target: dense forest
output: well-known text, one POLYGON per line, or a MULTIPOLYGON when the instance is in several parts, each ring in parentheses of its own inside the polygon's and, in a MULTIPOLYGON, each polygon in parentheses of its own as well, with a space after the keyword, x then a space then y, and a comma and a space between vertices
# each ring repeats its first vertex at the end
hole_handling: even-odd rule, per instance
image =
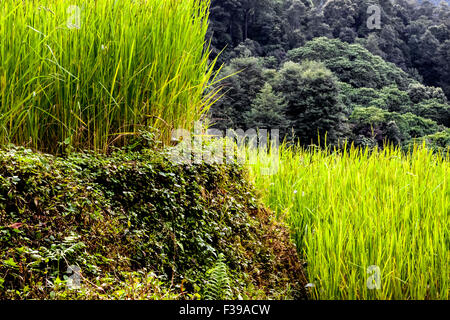
POLYGON ((211 6, 211 21, 209 33, 212 40, 213 55, 218 55, 219 65, 224 64, 221 72, 223 96, 212 109, 211 116, 217 128, 279 128, 289 140, 295 135, 303 143, 317 142, 318 134, 332 144, 347 139, 364 146, 383 145, 386 141, 407 147, 417 138, 426 139, 436 150, 450 146, 450 63, 450 5, 446 2, 391 0, 343 0, 327 1, 305 0, 213 0, 211 6))

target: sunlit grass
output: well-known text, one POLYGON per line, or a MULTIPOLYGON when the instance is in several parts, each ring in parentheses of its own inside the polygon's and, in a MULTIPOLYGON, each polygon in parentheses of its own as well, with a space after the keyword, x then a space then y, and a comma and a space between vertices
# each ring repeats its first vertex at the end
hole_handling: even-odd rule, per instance
POLYGON ((111 144, 123 144, 125 138, 141 129, 152 127, 158 130, 163 141, 169 140, 172 129, 189 128, 209 107, 214 96, 204 97, 204 91, 211 79, 214 61, 209 61, 209 47, 205 37, 208 27, 209 1, 191 0, 126 0, 69 1, 57 0, 20 1, 2 0, 0 8, 0 144, 10 142, 56 153, 59 142, 77 148, 106 151, 111 144))
POLYGON ((279 166, 273 175, 264 175, 262 171, 270 161, 262 154, 254 165, 250 165, 252 177, 266 204, 289 223, 292 229, 293 238, 300 252, 308 261, 307 273, 310 281, 314 286, 310 291, 313 297, 321 299, 449 299, 450 196, 449 177, 450 171, 449 156, 435 154, 419 146, 409 155, 397 149, 389 148, 374 151, 354 149, 342 152, 324 151, 317 149, 310 150, 281 146, 278 158, 273 158, 279 166), (380 267, 381 288, 373 290, 368 289, 367 282, 373 274, 367 272, 370 266, 380 267))

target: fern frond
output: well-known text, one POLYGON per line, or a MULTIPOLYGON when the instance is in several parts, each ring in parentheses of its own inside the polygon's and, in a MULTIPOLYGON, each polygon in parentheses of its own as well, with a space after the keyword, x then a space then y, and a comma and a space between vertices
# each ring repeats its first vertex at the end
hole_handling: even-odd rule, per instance
POLYGON ((232 292, 230 284, 230 279, 228 275, 228 268, 225 262, 224 254, 220 254, 213 268, 208 271, 209 278, 206 287, 204 296, 205 300, 224 300, 231 299, 232 295, 232 292))

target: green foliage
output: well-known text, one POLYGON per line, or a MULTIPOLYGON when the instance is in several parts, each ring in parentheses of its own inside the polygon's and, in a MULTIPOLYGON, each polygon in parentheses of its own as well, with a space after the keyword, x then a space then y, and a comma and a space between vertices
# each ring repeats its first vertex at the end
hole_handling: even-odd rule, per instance
POLYGON ((283 132, 290 126, 285 114, 287 105, 282 95, 274 92, 272 86, 267 82, 257 95, 253 101, 251 110, 245 113, 244 116, 247 128, 272 128, 270 129, 280 128, 283 132))
POLYGON ((413 147, 414 143, 421 143, 425 142, 428 148, 432 149, 436 152, 440 152, 443 154, 450 152, 450 129, 446 129, 448 130, 443 131, 430 135, 425 136, 418 139, 416 139, 408 145, 405 149, 410 149, 413 147))
MULTIPOLYGON (((450 58, 450 8, 448 3, 421 1, 417 2, 403 1, 344 0, 336 1, 306 0, 267 0, 263 1, 245 0, 213 0, 212 4, 210 34, 214 35, 212 45, 216 54, 226 47, 220 62, 227 62, 236 57, 235 48, 243 46, 258 49, 246 51, 258 56, 271 56, 280 62, 286 60, 286 52, 304 46, 306 42, 319 37, 331 38, 352 44, 358 44, 384 60, 392 63, 409 74, 411 78, 430 86, 441 87, 450 98, 450 66, 448 62, 450 58), (374 4, 380 9, 381 23, 379 30, 369 28, 367 22, 370 16, 367 11, 374 4)), ((371 66, 363 66, 365 58, 356 62, 355 83, 367 82, 375 85, 381 80, 385 81, 385 74, 376 72, 378 62, 370 58, 371 66), (364 75, 364 71, 373 71, 375 66, 375 74, 364 75)), ((337 59, 333 61, 346 75, 347 58, 343 56, 346 52, 331 51, 323 54, 337 59)), ((390 80, 381 86, 392 85, 392 79, 404 91, 403 81, 398 77, 402 74, 394 71, 390 80)), ((308 57, 315 61, 317 57, 308 57)))
POLYGON ((402 113, 407 110, 411 103, 410 99, 407 92, 399 90, 395 85, 392 85, 387 87, 382 88, 380 92, 382 98, 385 102, 385 108, 390 112, 398 112, 402 113))
POLYGON ((380 91, 372 88, 353 88, 351 85, 343 83, 345 86, 345 95, 344 95, 347 100, 349 104, 354 105, 365 106, 369 106, 374 105, 374 101, 380 98, 380 91))
POLYGON ((335 78, 331 71, 324 67, 321 63, 313 61, 306 61, 301 64, 290 62, 285 63, 279 73, 276 85, 277 90, 283 93, 287 103, 287 115, 295 131, 297 137, 304 143, 308 144, 312 142, 317 143, 317 138, 319 135, 324 136, 328 133, 328 141, 332 143, 336 143, 342 133, 344 120, 343 107, 339 97, 339 89, 335 78))
POLYGON ((367 108, 356 108, 349 119, 354 137, 362 136, 368 138, 374 138, 381 148, 387 140, 396 144, 404 143, 408 143, 412 138, 416 138, 435 133, 440 131, 441 127, 434 121, 417 116, 411 113, 401 114, 395 112, 391 112, 374 107, 367 108))
POLYGON ((134 280, 155 274, 136 291, 137 298, 158 297, 157 285, 161 293, 186 299, 198 294, 206 284, 205 274, 216 261, 219 253, 223 254, 229 268, 231 284, 235 294, 250 295, 246 288, 256 288, 261 291, 259 297, 269 297, 284 291, 288 283, 292 284, 291 297, 301 297, 304 280, 295 250, 281 225, 267 222, 268 213, 258 206, 254 191, 248 182, 243 168, 236 164, 217 165, 201 164, 184 165, 172 162, 170 150, 157 151, 153 149, 117 150, 108 156, 94 153, 72 153, 64 158, 34 153, 27 149, 11 147, 0 151, 0 271, 1 284, 0 298, 107 298, 128 298, 134 295, 124 288, 126 283, 134 286, 134 280), (63 291, 67 267, 73 265, 80 266, 83 275, 81 292, 66 295, 63 291), (101 296, 92 293, 108 277, 116 280, 101 292, 101 296), (121 274, 142 272, 142 276, 123 279, 121 274), (269 276, 276 269, 280 274, 269 276), (277 251, 279 247, 285 248, 283 252, 277 251), (297 263, 296 268, 286 267, 297 263), (147 297, 144 289, 149 286, 147 297), (264 275, 264 281, 260 281, 260 275, 264 275))
POLYGON ((217 261, 212 269, 208 270, 207 274, 209 278, 206 287, 204 296, 206 300, 229 300, 232 296, 232 291, 230 285, 230 279, 228 275, 228 268, 225 262, 224 255, 220 254, 217 261))
POLYGON ((385 139, 398 144, 408 144, 410 139, 434 133, 444 129, 435 125, 449 126, 449 120, 447 100, 441 88, 427 87, 418 83, 399 68, 374 55, 360 46, 325 38, 318 38, 306 43, 303 47, 289 51, 288 58, 302 63, 287 61, 277 70, 267 68, 266 59, 251 57, 232 60, 231 64, 224 68, 224 76, 230 76, 225 83, 228 91, 214 108, 218 128, 255 127, 281 128, 282 136, 289 135, 293 130, 302 143, 316 142, 318 135, 335 144, 338 140, 350 139, 360 145, 383 145, 385 139), (349 117, 353 132, 349 134, 347 123, 349 117), (371 121, 381 116, 383 120, 377 123, 371 121), (286 104, 286 112, 282 111, 283 100, 286 104), (310 57, 319 61, 309 61, 310 57), (351 116, 357 108, 356 116, 351 116), (221 120, 219 114, 225 115, 221 120), (365 112, 360 108, 368 108, 365 112), (265 86, 272 86, 272 90, 265 86))
POLYGON ((228 66, 224 67, 222 71, 219 75, 219 78, 224 79, 221 84, 224 95, 215 104, 212 109, 211 117, 213 122, 218 122, 216 126, 222 129, 226 129, 231 128, 236 129, 245 127, 245 122, 242 114, 249 111, 253 101, 261 90, 268 79, 269 75, 264 67, 263 59, 250 57, 248 58, 239 58, 232 60, 228 66))
POLYGON ((436 99, 426 100, 419 103, 415 105, 411 108, 411 112, 421 117, 433 120, 437 123, 443 125, 448 128, 450 128, 450 105, 442 103, 436 99))
POLYGON ((166 282, 152 272, 142 268, 142 270, 129 272, 129 271, 116 270, 115 274, 109 274, 96 277, 93 281, 82 281, 82 286, 77 290, 67 290, 67 280, 55 281, 48 298, 59 300, 72 300, 76 299, 85 300, 175 300, 184 299, 191 300, 200 299, 199 292, 191 293, 187 293, 180 290, 180 288, 172 288, 168 287, 166 282))
POLYGON ((405 113, 410 111, 411 102, 407 92, 399 90, 395 85, 388 86, 381 89, 365 88, 353 88, 350 84, 340 83, 340 87, 343 88, 341 95, 348 106, 347 109, 352 111, 357 107, 375 107, 393 112, 405 113))
POLYGON ((425 100, 434 99, 441 103, 445 103, 447 100, 445 94, 441 88, 432 87, 428 87, 423 85, 419 83, 414 83, 409 86, 407 91, 410 98, 413 103, 419 103, 425 100))
POLYGON ((340 81, 348 83, 357 88, 363 87, 380 89, 385 86, 396 85, 402 89, 406 89, 412 80, 406 73, 393 64, 385 62, 381 57, 372 54, 361 46, 356 44, 350 45, 339 40, 321 37, 313 40, 307 43, 303 47, 292 50, 288 52, 288 58, 295 62, 300 62, 306 60, 314 60, 323 62, 339 79, 340 81))
POLYGON ((51 0, 27 1, 20 2, 8 0, 1 3, 0 16, 0 143, 10 142, 24 145, 48 152, 62 152, 67 145, 75 148, 105 151, 112 145, 123 145, 127 137, 143 128, 153 127, 159 131, 160 137, 164 142, 169 142, 172 128, 189 128, 208 108, 214 96, 204 97, 204 91, 212 77, 213 61, 209 62, 209 49, 205 41, 208 25, 209 1, 186 0, 116 1, 111 0, 89 1, 74 0, 69 3, 51 0))

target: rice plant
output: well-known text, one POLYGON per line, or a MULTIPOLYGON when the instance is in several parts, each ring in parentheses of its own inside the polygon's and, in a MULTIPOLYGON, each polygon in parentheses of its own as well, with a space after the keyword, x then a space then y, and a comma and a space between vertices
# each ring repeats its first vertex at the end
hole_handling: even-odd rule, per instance
POLYGON ((272 175, 263 175, 261 171, 269 161, 261 154, 254 161, 255 165, 250 165, 251 175, 265 202, 283 219, 289 222, 294 240, 301 255, 308 260, 307 272, 310 284, 308 289, 313 297, 320 299, 448 299, 450 286, 449 258, 450 254, 450 192, 449 179, 450 173, 449 154, 434 154, 425 148, 416 146, 411 153, 405 153, 398 149, 391 147, 381 150, 347 148, 342 151, 281 146, 278 158, 271 159, 279 165, 272 175))
POLYGON ((142 129, 154 128, 159 132, 161 140, 168 142, 172 128, 190 128, 191 124, 202 116, 214 99, 214 94, 204 95, 205 90, 212 81, 214 61, 209 61, 209 44, 205 38, 208 26, 209 0, 99 0, 95 1, 71 0, 48 0, 26 1, 2 0, 0 8, 0 144, 11 142, 50 152, 59 151, 61 146, 107 151, 110 145, 123 144, 127 137, 142 129))

